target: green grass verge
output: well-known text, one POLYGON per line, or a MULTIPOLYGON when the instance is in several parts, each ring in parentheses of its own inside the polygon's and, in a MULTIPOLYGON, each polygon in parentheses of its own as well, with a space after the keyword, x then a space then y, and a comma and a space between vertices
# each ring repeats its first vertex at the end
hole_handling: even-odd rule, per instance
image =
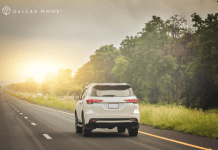
POLYGON ((192 109, 188 109, 183 106, 170 105, 162 106, 155 107, 154 105, 146 104, 140 104, 140 123, 143 124, 163 129, 168 129, 176 131, 180 131, 183 132, 211 138, 218 138, 218 115, 216 114, 207 114, 203 112, 201 111, 203 110, 192 109))
POLYGON ((205 112, 207 113, 218 113, 218 109, 210 109, 205 112))
POLYGON ((70 110, 74 111, 76 106, 76 103, 78 102, 71 100, 59 100, 53 99, 49 98, 51 99, 46 99, 42 97, 33 98, 29 97, 25 100, 29 101, 39 104, 47 106, 56 107, 54 108, 59 108, 63 109, 70 110))

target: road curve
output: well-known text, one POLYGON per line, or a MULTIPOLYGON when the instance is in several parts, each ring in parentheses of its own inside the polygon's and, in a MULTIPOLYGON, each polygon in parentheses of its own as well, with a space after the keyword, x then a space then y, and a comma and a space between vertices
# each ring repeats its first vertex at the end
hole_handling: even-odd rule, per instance
POLYGON ((74 126, 74 112, 72 111, 37 105, 26 102, 3 93, 0 97, 0 150, 68 150, 72 149, 103 150, 119 149, 131 150, 135 149, 140 150, 140 149, 147 150, 192 150, 207 149, 218 150, 218 140, 173 131, 169 130, 163 130, 141 125, 140 124, 139 133, 137 137, 129 137, 127 131, 124 133, 118 133, 116 128, 111 130, 107 129, 95 129, 90 137, 83 137, 82 134, 75 133, 74 126))

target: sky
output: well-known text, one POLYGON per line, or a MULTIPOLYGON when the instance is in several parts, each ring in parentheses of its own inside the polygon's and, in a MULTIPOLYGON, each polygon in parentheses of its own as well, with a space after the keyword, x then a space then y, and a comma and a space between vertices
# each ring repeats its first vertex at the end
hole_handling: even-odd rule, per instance
POLYGON ((27 0, 0 0, 0 84, 4 85, 17 82, 25 82, 28 77, 32 77, 37 82, 43 82, 44 75, 48 71, 56 73, 60 68, 64 69, 68 68, 72 70, 72 77, 83 64, 89 61, 89 57, 98 49, 102 46, 113 44, 115 47, 119 48, 121 42, 128 36, 134 36, 145 27, 145 23, 151 20, 153 15, 161 17, 161 19, 166 20, 171 16, 177 14, 185 16, 187 20, 191 21, 191 16, 194 12, 198 14, 204 19, 210 13, 218 13, 218 4, 217 0, 133 0, 27 0), (9 7, 11 11, 4 11, 5 6, 9 7))

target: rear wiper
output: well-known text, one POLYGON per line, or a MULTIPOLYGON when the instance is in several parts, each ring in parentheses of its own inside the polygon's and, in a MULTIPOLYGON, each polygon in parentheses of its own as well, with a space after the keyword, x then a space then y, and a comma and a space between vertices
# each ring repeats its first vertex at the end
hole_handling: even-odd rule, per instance
POLYGON ((102 95, 102 97, 113 97, 117 95, 115 95, 102 95))

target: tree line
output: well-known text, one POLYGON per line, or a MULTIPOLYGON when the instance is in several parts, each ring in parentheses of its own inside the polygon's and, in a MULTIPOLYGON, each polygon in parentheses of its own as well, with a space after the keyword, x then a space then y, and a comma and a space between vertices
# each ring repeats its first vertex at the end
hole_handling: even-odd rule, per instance
POLYGON ((130 84, 133 88, 137 97, 142 101, 153 103, 169 104, 174 103, 185 105, 188 107, 206 109, 209 107, 218 107, 218 104, 216 99, 218 87, 218 13, 214 14, 208 14, 204 21, 198 14, 195 13, 191 15, 193 21, 189 24, 183 15, 177 15, 171 16, 169 20, 164 21, 159 16, 152 16, 152 20, 147 22, 141 32, 138 32, 136 36, 128 36, 121 42, 119 50, 112 45, 105 45, 96 50, 95 54, 90 56, 90 61, 79 68, 74 78, 75 84, 86 86, 84 85, 95 82, 125 82, 130 84))
POLYGON ((57 75, 47 75, 41 89, 44 94, 54 93, 59 95, 68 93, 71 94, 81 92, 82 88, 91 83, 118 82, 122 82, 129 83, 132 87, 136 95, 140 101, 156 104, 168 104, 175 103, 183 105, 187 107, 209 109, 207 108, 218 107, 216 98, 218 95, 218 53, 218 13, 214 14, 210 14, 203 20, 197 13, 191 14, 192 22, 188 23, 184 16, 180 15, 171 16, 169 20, 163 20, 157 16, 152 16, 152 20, 148 21, 143 29, 134 36, 127 36, 120 44, 118 49, 111 44, 103 46, 96 50, 94 54, 90 56, 90 60, 77 70, 76 74, 72 79, 71 75, 72 71, 69 69, 60 69, 57 75))
POLYGON ((54 95, 59 96, 72 95, 83 92, 82 91, 82 87, 74 84, 73 79, 72 75, 71 77, 72 71, 73 70, 67 69, 59 69, 57 74, 56 74, 52 72, 47 72, 45 75, 44 82, 41 84, 37 83, 33 78, 27 78, 26 82, 20 83, 14 83, 7 86, 8 88, 13 90, 17 92, 25 92, 32 93, 32 94, 41 92, 44 95, 54 95))

